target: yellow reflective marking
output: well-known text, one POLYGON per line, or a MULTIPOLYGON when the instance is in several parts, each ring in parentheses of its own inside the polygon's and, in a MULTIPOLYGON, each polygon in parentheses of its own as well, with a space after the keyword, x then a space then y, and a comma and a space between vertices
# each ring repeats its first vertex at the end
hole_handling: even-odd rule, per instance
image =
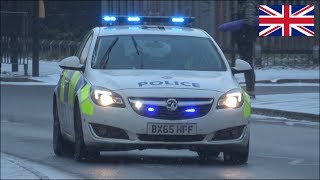
POLYGON ((81 93, 80 101, 82 114, 83 113, 87 115, 92 115, 94 112, 94 107, 92 103, 91 104, 89 97, 90 99, 90 86, 91 85, 87 84, 82 88, 81 93))
POLYGON ((70 81, 68 92, 68 104, 71 105, 73 104, 75 95, 75 89, 78 82, 81 76, 81 73, 77 71, 75 71, 70 81))
POLYGON ((94 111, 94 107, 93 106, 89 100, 90 99, 86 99, 83 103, 82 101, 81 107, 82 105, 82 112, 87 115, 92 115, 94 111))
POLYGON ((244 105, 243 114, 244 118, 246 118, 250 117, 251 113, 250 98, 248 94, 244 91, 243 90, 244 100, 244 105))

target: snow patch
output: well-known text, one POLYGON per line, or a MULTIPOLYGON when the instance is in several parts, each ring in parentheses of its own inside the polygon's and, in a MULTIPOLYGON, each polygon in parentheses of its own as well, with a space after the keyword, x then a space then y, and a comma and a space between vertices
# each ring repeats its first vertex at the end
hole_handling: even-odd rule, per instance
POLYGON ((261 108, 280 110, 295 112, 308 113, 319 115, 319 93, 295 93, 293 94, 280 94, 264 95, 260 95, 256 96, 256 99, 251 100, 252 106, 252 107, 261 108))
MULTIPOLYGON (((313 68, 305 68, 301 69, 295 68, 287 68, 271 67, 273 68, 260 69, 256 69, 255 71, 256 77, 256 81, 269 80, 272 82, 275 82, 280 79, 319 79, 319 67, 313 68)), ((236 78, 238 82, 245 82, 244 75, 245 74, 236 74, 235 77, 236 78)))

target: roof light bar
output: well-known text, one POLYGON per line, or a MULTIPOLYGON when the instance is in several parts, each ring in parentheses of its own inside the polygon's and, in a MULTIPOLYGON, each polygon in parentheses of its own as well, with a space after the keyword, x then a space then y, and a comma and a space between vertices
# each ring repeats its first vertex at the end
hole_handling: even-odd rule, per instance
POLYGON ((119 16, 107 15, 102 18, 103 19, 102 23, 109 26, 114 25, 127 25, 131 23, 132 24, 138 24, 140 23, 146 25, 172 25, 187 26, 191 26, 191 23, 194 22, 195 18, 193 17, 179 17, 159 16, 119 16))
POLYGON ((184 18, 178 17, 174 17, 170 20, 174 23, 183 23, 184 22, 184 18))
POLYGON ((130 16, 126 19, 130 22, 139 22, 140 21, 140 17, 137 16, 131 17, 130 16))
POLYGON ((116 21, 117 18, 114 16, 103 16, 103 20, 108 22, 112 22, 116 21))

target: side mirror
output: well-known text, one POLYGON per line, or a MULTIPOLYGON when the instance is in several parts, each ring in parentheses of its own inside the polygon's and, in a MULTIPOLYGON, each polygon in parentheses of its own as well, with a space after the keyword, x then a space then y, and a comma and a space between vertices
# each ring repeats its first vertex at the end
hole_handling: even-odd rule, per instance
POLYGON ((62 60, 59 65, 62 69, 66 69, 79 71, 83 71, 85 66, 82 64, 80 64, 80 61, 78 57, 76 56, 70 56, 72 57, 68 57, 62 60))
POLYGON ((231 69, 233 74, 242 73, 243 73, 252 69, 251 65, 247 62, 243 60, 239 59, 236 59, 235 63, 235 67, 232 67, 231 69))

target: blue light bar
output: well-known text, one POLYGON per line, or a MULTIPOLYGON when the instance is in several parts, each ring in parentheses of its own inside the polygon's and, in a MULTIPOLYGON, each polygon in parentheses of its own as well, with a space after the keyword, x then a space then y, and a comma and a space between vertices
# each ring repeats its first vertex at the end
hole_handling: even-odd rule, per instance
POLYGON ((177 23, 183 23, 184 22, 184 18, 178 17, 173 17, 171 20, 172 22, 177 23))
POLYGON ((149 112, 154 112, 156 110, 154 108, 150 107, 147 109, 149 112))
POLYGON ((189 108, 191 109, 186 109, 185 112, 192 113, 196 111, 194 108, 189 108))
POLYGON ((103 20, 106 21, 116 21, 116 17, 114 16, 103 16, 103 20))
POLYGON ((128 17, 127 20, 131 22, 139 22, 140 21, 140 17, 136 16, 132 17, 128 17))
POLYGON ((151 25, 166 25, 183 26, 191 27, 193 21, 194 23, 195 18, 193 17, 173 16, 175 17, 163 16, 134 16, 136 15, 131 16, 107 15, 102 17, 102 24, 107 26, 120 25, 138 24, 151 25))

